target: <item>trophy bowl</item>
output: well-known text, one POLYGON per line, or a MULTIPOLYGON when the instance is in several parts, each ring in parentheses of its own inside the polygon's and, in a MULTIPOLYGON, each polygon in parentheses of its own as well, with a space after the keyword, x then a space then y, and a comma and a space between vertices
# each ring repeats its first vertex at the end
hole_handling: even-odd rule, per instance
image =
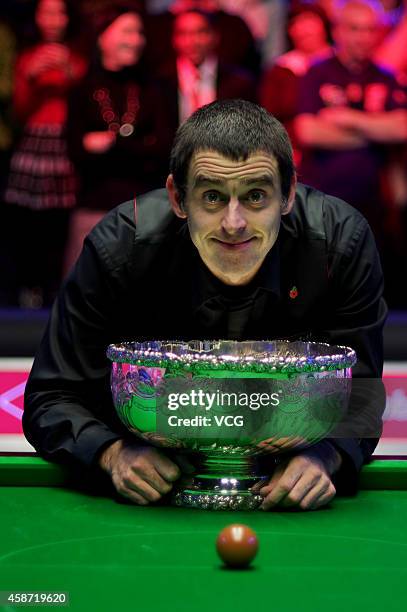
POLYGON ((351 388, 351 367, 356 363, 356 354, 351 348, 321 343, 283 340, 265 341, 196 340, 187 342, 169 341, 128 342, 108 346, 107 355, 112 362, 111 386, 114 405, 119 417, 130 432, 146 443, 188 456, 197 469, 195 475, 182 477, 173 489, 172 502, 179 506, 208 509, 255 509, 262 503, 262 497, 257 493, 252 493, 251 488, 257 482, 269 479, 275 465, 290 453, 312 446, 332 433, 347 412, 351 388))

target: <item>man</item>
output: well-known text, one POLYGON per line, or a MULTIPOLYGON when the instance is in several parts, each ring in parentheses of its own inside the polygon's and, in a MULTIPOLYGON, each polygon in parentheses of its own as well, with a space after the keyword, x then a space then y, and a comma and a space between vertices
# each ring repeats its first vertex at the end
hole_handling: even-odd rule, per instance
POLYGON ((336 51, 334 56, 311 67, 301 84, 299 95, 299 114, 296 120, 295 131, 303 152, 300 175, 306 183, 343 199, 359 209, 366 216, 379 240, 382 234, 384 207, 380 181, 385 162, 385 145, 403 142, 407 139, 407 111, 402 108, 404 97, 393 77, 371 62, 371 58, 380 41, 382 28, 382 8, 372 0, 348 0, 340 4, 336 13, 333 31, 336 51))
POLYGON ((178 125, 184 121, 198 108, 217 99, 240 98, 255 101, 256 93, 256 87, 253 77, 243 69, 225 63, 218 52, 219 36, 214 24, 214 18, 211 14, 203 12, 197 9, 192 9, 175 16, 173 24, 173 35, 172 42, 176 57, 174 62, 172 58, 161 70, 161 81, 167 94, 167 102, 166 107, 170 122, 174 127, 174 132, 178 125))
MULTIPOLYGON (((283 126, 258 105, 241 100, 217 101, 198 110, 178 130, 171 156, 167 190, 158 190, 140 198, 135 209, 132 202, 121 205, 102 220, 85 241, 84 248, 53 309, 49 325, 28 381, 23 426, 28 439, 46 459, 106 471, 120 495, 142 505, 160 500, 181 474, 178 465, 164 451, 142 445, 129 437, 114 412, 109 386, 109 363, 105 355, 107 344, 133 339, 257 339, 301 336, 354 347, 359 357, 353 375, 380 377, 382 366, 381 332, 387 310, 382 299, 382 273, 372 234, 364 218, 346 204, 303 186, 297 187, 290 142, 283 126)), ((261 489, 263 508, 296 506, 312 510, 329 502, 335 494, 335 484, 343 490, 355 489, 359 469, 372 453, 378 439, 332 439, 295 454, 289 454, 277 467, 269 484, 261 489)))
POLYGON ((169 6, 167 11, 149 15, 146 22, 147 30, 147 40, 155 41, 148 49, 149 62, 158 67, 169 58, 174 60, 174 52, 171 42, 173 23, 177 15, 196 10, 210 15, 219 35, 219 44, 218 48, 219 56, 224 63, 242 68, 250 72, 255 77, 260 73, 260 55, 256 47, 255 41, 247 24, 239 15, 226 12, 220 7, 219 0, 176 0, 169 6))

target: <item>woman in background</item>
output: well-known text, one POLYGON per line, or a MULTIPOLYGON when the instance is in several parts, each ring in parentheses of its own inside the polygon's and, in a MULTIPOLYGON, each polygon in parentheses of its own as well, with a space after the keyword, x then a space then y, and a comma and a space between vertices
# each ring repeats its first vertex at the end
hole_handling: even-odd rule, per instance
POLYGON ((94 17, 97 55, 82 83, 71 93, 68 120, 68 140, 69 152, 77 170, 81 184, 78 200, 78 207, 72 218, 66 262, 66 271, 70 269, 80 252, 84 238, 106 212, 123 202, 154 188, 162 187, 166 178, 168 159, 173 135, 170 121, 166 120, 167 103, 162 92, 144 67, 143 54, 146 42, 142 15, 133 2, 128 4, 113 5, 94 17))
POLYGON ((61 277, 64 250, 68 224, 69 212, 75 204, 76 185, 73 167, 67 155, 65 141, 68 92, 84 74, 86 68, 84 59, 74 51, 71 43, 76 24, 73 9, 69 0, 38 0, 35 7, 35 24, 37 32, 37 43, 22 51, 16 62, 14 92, 14 111, 17 119, 22 128, 22 136, 11 159, 10 173, 4 199, 8 205, 7 217, 13 244, 12 249, 15 257, 17 282, 20 287, 19 302, 22 307, 34 307, 48 306, 54 299, 61 277))

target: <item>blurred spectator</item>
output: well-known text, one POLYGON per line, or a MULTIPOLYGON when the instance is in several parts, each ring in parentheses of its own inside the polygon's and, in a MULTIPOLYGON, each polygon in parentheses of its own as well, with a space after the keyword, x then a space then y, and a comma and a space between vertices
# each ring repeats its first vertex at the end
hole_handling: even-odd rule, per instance
POLYGON ((3 197, 8 175, 9 164, 13 141, 12 103, 13 73, 16 40, 13 31, 5 19, 0 16, 0 208, 1 221, 0 226, 0 267, 1 271, 0 290, 0 306, 10 306, 15 302, 15 288, 13 289, 15 275, 14 262, 8 246, 7 235, 9 231, 7 219, 4 214, 3 197))
POLYGON ((390 30, 397 26, 401 20, 404 14, 405 10, 404 4, 403 0, 380 0, 380 1, 385 13, 385 23, 388 29, 390 30))
POLYGON ((8 169, 9 158, 11 150, 13 137, 12 102, 13 82, 13 73, 16 45, 16 41, 13 31, 8 23, 0 17, 0 195, 0 200, 2 199, 4 187, 5 187, 4 180, 7 175, 8 169))
MULTIPOLYGON (((404 12, 403 5, 404 0, 375 0, 381 5, 383 21, 382 24, 386 30, 392 29, 400 20, 404 12)), ((315 2, 323 8, 328 17, 331 21, 335 21, 335 15, 336 5, 338 4, 338 0, 310 0, 311 2, 315 2)))
POLYGON ((288 131, 293 142, 296 165, 300 160, 300 153, 295 141, 295 132, 293 128, 293 121, 298 111, 298 91, 300 79, 304 76, 311 64, 316 61, 328 58, 332 55, 332 48, 329 43, 330 37, 330 28, 328 19, 322 9, 318 5, 305 4, 295 5, 288 15, 287 30, 292 49, 278 58, 275 63, 263 76, 260 91, 260 103, 283 123, 288 131))
MULTIPOLYGON (((406 251, 407 235, 407 144, 392 147, 390 160, 385 183, 387 201, 390 212, 389 224, 394 238, 394 243, 400 252, 403 244, 406 251)), ((398 24, 386 37, 375 53, 375 59, 381 66, 393 72, 403 92, 402 96, 407 100, 407 14, 406 12, 398 24)))
POLYGON ((398 80, 403 86, 407 87, 407 12, 395 28, 389 33, 378 47, 375 53, 375 60, 382 66, 387 68, 393 72, 398 80))
POLYGON ((134 9, 134 3, 119 3, 112 6, 94 16, 95 33, 97 38, 97 55, 82 83, 72 93, 69 106, 68 129, 69 153, 80 175, 81 185, 78 200, 79 206, 72 218, 67 256, 66 269, 70 268, 79 255, 84 238, 106 212, 123 201, 131 199, 136 195, 162 185, 167 173, 168 156, 173 135, 170 131, 163 94, 149 76, 142 61, 145 39, 142 15, 134 9))
POLYGON ((171 37, 173 29, 173 22, 176 15, 195 9, 200 10, 213 16, 213 23, 219 33, 218 55, 223 63, 240 67, 248 70, 255 75, 259 74, 261 61, 260 55, 256 48, 255 42, 249 28, 243 19, 237 15, 232 15, 219 8, 219 0, 176 0, 171 5, 168 11, 158 14, 150 15, 147 20, 147 39, 152 42, 148 47, 148 58, 153 67, 160 66, 175 58, 171 37))
MULTIPOLYGON (((381 178, 385 164, 386 144, 407 142, 407 119, 403 94, 393 77, 371 62, 371 58, 380 39, 382 24, 382 13, 379 5, 363 0, 348 0, 338 10, 333 31, 336 48, 335 56, 311 67, 301 83, 299 109, 300 113, 296 120, 297 137, 304 149, 300 172, 301 180, 347 201, 360 210, 368 218, 382 250, 385 242, 383 231, 385 219, 385 203, 381 186, 381 178)), ((387 269, 387 278, 390 283, 391 270, 387 269)))
POLYGON ((63 254, 70 209, 75 205, 75 192, 76 186, 73 168, 66 154, 65 130, 67 106, 66 100, 69 90, 83 75, 86 63, 73 49, 73 38, 78 24, 70 0, 38 0, 35 5, 35 23, 37 30, 37 42, 21 53, 16 61, 14 92, 14 112, 22 127, 22 136, 12 156, 8 183, 5 193, 5 200, 9 205, 5 213, 10 231, 11 248, 16 262, 16 289, 21 288, 18 298, 22 307, 37 307, 50 304, 55 296, 61 276, 63 254))
POLYGON ((271 64, 272 60, 285 52, 286 48, 285 32, 286 22, 286 15, 289 3, 284 0, 219 0, 219 7, 223 10, 231 14, 239 15, 248 25, 256 43, 256 46, 262 58, 262 64, 265 65, 271 64))
POLYGON ((226 64, 218 58, 217 51, 219 36, 213 24, 213 16, 198 10, 191 10, 176 16, 173 26, 173 44, 176 55, 176 62, 171 61, 161 70, 161 77, 167 93, 166 98, 167 107, 171 117, 171 124, 174 129, 185 120, 198 108, 217 99, 236 98, 255 100, 256 89, 253 77, 246 71, 226 64))

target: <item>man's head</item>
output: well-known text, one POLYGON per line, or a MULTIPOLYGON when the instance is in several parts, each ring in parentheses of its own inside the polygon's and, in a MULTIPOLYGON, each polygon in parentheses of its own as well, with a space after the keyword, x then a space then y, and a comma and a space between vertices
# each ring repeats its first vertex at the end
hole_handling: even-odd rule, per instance
POLYGON ((383 33, 384 19, 384 15, 383 10, 380 4, 374 0, 346 0, 338 4, 335 13, 335 22, 333 30, 333 35, 339 56, 347 63, 359 63, 363 64, 372 58, 373 53, 381 39, 383 33))
POLYGON ((172 206, 176 215, 187 220, 192 240, 209 270, 224 283, 231 285, 245 285, 254 277, 277 238, 282 214, 290 212, 294 201, 296 180, 291 144, 283 126, 263 108, 244 100, 225 100, 215 102, 199 109, 178 129, 172 150, 167 188, 172 206))
POLYGON ((173 28, 173 44, 177 57, 185 58, 198 67, 214 52, 218 44, 218 35, 213 25, 211 16, 200 11, 193 10, 179 14, 175 18, 173 28))

